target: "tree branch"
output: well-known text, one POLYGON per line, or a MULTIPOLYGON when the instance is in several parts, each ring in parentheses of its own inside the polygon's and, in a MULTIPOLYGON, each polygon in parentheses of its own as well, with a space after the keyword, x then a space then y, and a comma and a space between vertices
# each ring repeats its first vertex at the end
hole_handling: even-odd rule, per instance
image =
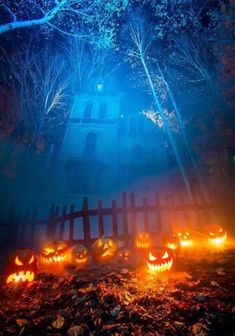
MULTIPOLYGON (((40 19, 36 19, 20 21, 15 20, 9 23, 4 24, 0 25, 0 34, 13 30, 28 27, 30 27, 47 23, 52 20, 59 11, 65 6, 68 1, 69 0, 60 0, 62 1, 57 1, 57 3, 55 7, 47 13, 41 18, 40 19)), ((9 8, 7 6, 9 13, 13 14, 9 8)))

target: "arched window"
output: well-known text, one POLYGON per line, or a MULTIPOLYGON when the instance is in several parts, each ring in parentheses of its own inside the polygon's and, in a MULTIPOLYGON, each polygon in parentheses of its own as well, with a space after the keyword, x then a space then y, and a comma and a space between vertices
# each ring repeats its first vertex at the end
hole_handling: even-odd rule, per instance
POLYGON ((102 102, 99 107, 99 112, 98 117, 101 118, 101 119, 106 117, 106 111, 107 107, 106 103, 102 102))
POLYGON ((93 104, 90 100, 89 103, 88 101, 85 107, 84 115, 84 119, 90 119, 91 117, 92 110, 93 104))
POLYGON ((95 154, 97 139, 97 135, 95 133, 91 132, 87 134, 85 142, 84 151, 84 155, 87 156, 94 156, 95 154))

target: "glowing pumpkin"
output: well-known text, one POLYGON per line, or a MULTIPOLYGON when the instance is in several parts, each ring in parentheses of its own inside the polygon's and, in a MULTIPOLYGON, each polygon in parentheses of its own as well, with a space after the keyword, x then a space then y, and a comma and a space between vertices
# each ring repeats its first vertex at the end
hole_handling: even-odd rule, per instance
POLYGON ((126 262, 129 261, 130 257, 130 251, 127 249, 123 248, 119 250, 118 253, 118 260, 126 262))
POLYGON ((221 226, 217 225, 212 225, 214 226, 210 226, 207 228, 208 232, 209 233, 207 233, 211 242, 216 245, 220 245, 224 243, 226 241, 227 237, 227 233, 221 226))
POLYGON ((52 242, 47 242, 43 247, 41 253, 41 258, 43 263, 48 265, 55 264, 60 265, 58 264, 63 264, 68 258, 68 246, 62 241, 50 241, 52 242))
POLYGON ((148 253, 147 264, 148 270, 154 273, 159 273, 169 271, 171 270, 173 266, 175 261, 175 257, 174 252, 170 249, 164 247, 162 248, 157 248, 151 249, 148 253))
POLYGON ((88 261, 89 261, 88 250, 84 245, 80 244, 78 244, 73 247, 71 251, 71 257, 73 264, 74 264, 79 267, 81 267, 87 265, 88 261))
POLYGON ((180 240, 177 234, 170 232, 166 233, 165 233, 163 237, 163 245, 168 248, 174 250, 178 250, 180 247, 180 240))
POLYGON ((183 230, 185 229, 178 231, 177 234, 179 238, 181 247, 188 247, 192 245, 192 241, 190 232, 187 230, 183 230))
POLYGON ((145 233, 137 233, 135 240, 135 246, 139 249, 148 249, 150 247, 151 243, 149 234, 144 232, 145 233))
POLYGON ((34 280, 37 273, 37 258, 35 252, 34 252, 30 250, 27 249, 23 250, 17 250, 9 259, 5 267, 4 273, 5 279, 6 284, 12 283, 27 282, 31 282, 34 280))
POLYGON ((94 261, 99 262, 105 262, 110 260, 115 256, 117 248, 116 243, 110 238, 98 238, 93 244, 91 248, 92 256, 94 261))

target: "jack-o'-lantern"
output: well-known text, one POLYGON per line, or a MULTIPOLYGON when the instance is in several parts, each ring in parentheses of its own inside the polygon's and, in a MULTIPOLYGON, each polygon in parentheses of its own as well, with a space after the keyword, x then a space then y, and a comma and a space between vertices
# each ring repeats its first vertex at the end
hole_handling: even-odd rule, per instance
POLYGON ((71 259, 73 263, 74 264, 78 267, 82 267, 88 264, 89 258, 88 254, 88 250, 84 245, 80 244, 78 244, 73 247, 71 251, 71 259))
POLYGON ((173 266, 175 261, 175 257, 174 252, 170 249, 164 247, 162 248, 154 248, 149 250, 147 260, 147 264, 148 270, 152 272, 153 273, 159 273, 169 271, 171 270, 173 266))
POLYGON ((193 242, 192 241, 190 232, 188 230, 182 229, 177 232, 177 234, 179 238, 181 247, 187 247, 191 246, 193 242))
POLYGON ((31 282, 34 280, 37 273, 37 258, 35 252, 34 252, 30 250, 26 249, 24 250, 17 250, 9 259, 9 260, 6 265, 4 271, 5 281, 7 284, 12 283, 27 282, 31 282))
POLYGON ((122 248, 120 250, 119 248, 118 255, 118 260, 122 261, 127 262, 130 260, 130 251, 128 249, 122 248))
POLYGON ((176 233, 168 232, 169 233, 165 233, 163 237, 163 244, 164 246, 173 250, 178 250, 180 247, 180 240, 177 234, 176 233))
POLYGON ((41 252, 41 256, 42 262, 46 265, 52 265, 52 264, 56 265, 63 264, 68 258, 68 246, 62 241, 52 241, 44 244, 44 245, 41 252))
POLYGON ((211 242, 216 245, 220 245, 224 243, 226 241, 227 237, 227 233, 221 226, 217 225, 212 225, 214 226, 209 226, 207 229, 208 235, 211 242))
POLYGON ((135 240, 135 246, 139 249, 148 249, 150 247, 151 243, 150 236, 149 234, 145 232, 140 232, 142 233, 137 233, 135 240))
POLYGON ((110 238, 99 238, 93 243, 91 249, 93 260, 97 262, 105 262, 111 260, 115 256, 117 248, 116 243, 110 238))

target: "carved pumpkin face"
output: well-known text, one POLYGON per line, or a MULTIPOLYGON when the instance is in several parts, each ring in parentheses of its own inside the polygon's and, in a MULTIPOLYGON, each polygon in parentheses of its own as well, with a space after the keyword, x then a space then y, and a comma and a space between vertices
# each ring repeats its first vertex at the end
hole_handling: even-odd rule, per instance
POLYGON ((214 244, 219 245, 223 244, 227 238, 227 233, 221 226, 217 225, 213 225, 213 226, 208 227, 208 233, 210 241, 214 244))
POLYGON ((93 244, 91 248, 92 254, 94 260, 99 262, 103 262, 111 260, 115 255, 117 248, 116 244, 112 239, 108 238, 98 238, 93 244))
POLYGON ((36 255, 33 251, 26 249, 24 250, 17 250, 10 258, 8 262, 5 267, 5 280, 7 284, 9 283, 28 282, 32 282, 34 279, 37 273, 37 259, 36 255))
POLYGON ((118 258, 120 261, 124 261, 125 262, 129 261, 130 257, 130 251, 127 249, 123 248, 119 250, 118 253, 118 258))
POLYGON ((76 266, 80 267, 85 266, 88 262, 89 261, 88 256, 88 250, 84 245, 80 244, 78 244, 72 248, 71 254, 72 262, 77 265, 76 266))
POLYGON ((138 249, 148 249, 150 247, 151 243, 149 234, 144 232, 145 233, 139 233, 136 235, 135 244, 138 249))
POLYGON ((167 248, 154 248, 149 251, 148 253, 147 264, 148 270, 154 273, 159 273, 171 270, 173 266, 175 258, 173 251, 167 248))
POLYGON ((178 250, 180 246, 180 240, 177 234, 170 232, 169 233, 165 233, 163 237, 163 245, 168 248, 174 250, 178 250))
POLYGON ((43 246, 41 254, 42 259, 43 263, 50 265, 51 264, 61 264, 66 261, 68 252, 68 246, 62 241, 51 241, 53 242, 48 242, 43 246))
POLYGON ((192 245, 192 241, 190 233, 188 230, 183 230, 185 229, 178 231, 177 234, 179 238, 181 247, 188 247, 192 245))

